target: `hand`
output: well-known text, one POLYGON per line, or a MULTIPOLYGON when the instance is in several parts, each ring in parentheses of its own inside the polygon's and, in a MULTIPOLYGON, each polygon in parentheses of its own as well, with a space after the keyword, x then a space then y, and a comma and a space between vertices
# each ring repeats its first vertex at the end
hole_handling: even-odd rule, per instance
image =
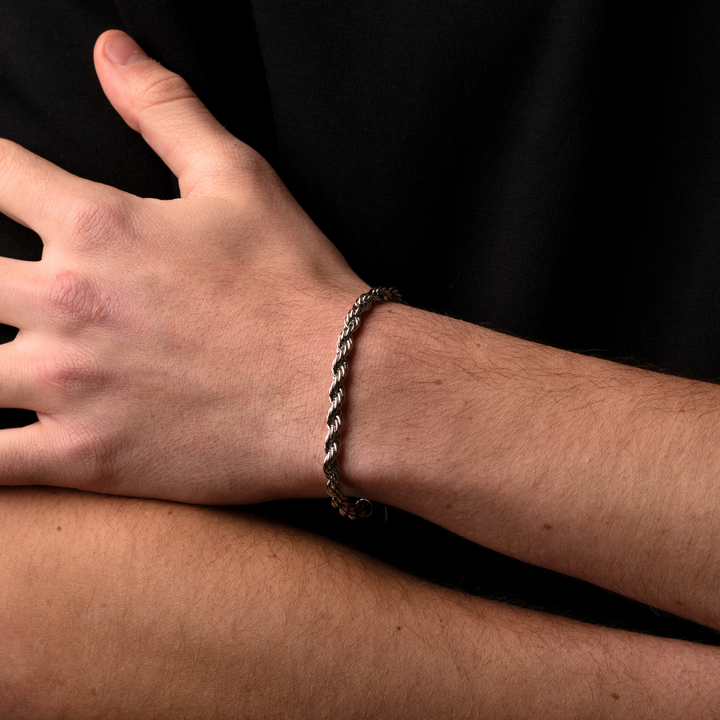
POLYGON ((236 503, 323 493, 322 446, 331 365, 343 318, 357 296, 368 289, 296 203, 266 162, 216 122, 183 80, 148 58, 124 33, 109 30, 100 37, 95 48, 95 66, 105 94, 126 122, 140 133, 179 179, 181 200, 143 199, 75 177, 8 141, 0 141, 0 210, 39 233, 45 244, 42 262, 32 264, 0 257, 0 321, 20 328, 16 340, 0 348, 0 406, 34 409, 40 422, 0 433, 0 481, 4 484, 52 484, 109 493, 205 503, 236 503))

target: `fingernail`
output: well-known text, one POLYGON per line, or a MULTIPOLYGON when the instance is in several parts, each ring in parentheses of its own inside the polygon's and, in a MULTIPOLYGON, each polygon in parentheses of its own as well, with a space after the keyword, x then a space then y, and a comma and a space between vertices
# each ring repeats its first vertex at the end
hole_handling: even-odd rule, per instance
POLYGON ((107 41, 105 47, 105 52, 109 59, 118 65, 127 66, 140 62, 149 60, 149 58, 134 40, 126 34, 122 32, 118 32, 111 35, 107 41))

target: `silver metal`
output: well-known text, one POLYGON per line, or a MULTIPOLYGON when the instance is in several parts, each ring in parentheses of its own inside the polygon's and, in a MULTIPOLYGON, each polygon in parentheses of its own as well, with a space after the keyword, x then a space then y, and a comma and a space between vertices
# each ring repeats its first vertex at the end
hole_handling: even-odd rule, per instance
POLYGON ((345 396, 344 382, 348 372, 348 356, 353 347, 353 334, 361 324, 361 314, 371 308, 374 303, 384 301, 403 302, 400 294, 395 288, 375 287, 358 298, 345 318, 343 330, 338 339, 336 356, 332 366, 333 381, 329 391, 330 407, 327 417, 328 432, 324 444, 325 455, 323 470, 327 480, 327 491, 332 500, 331 504, 343 516, 353 520, 359 517, 368 517, 372 512, 372 503, 365 498, 351 499, 346 497, 339 482, 339 468, 338 459, 340 448, 340 432, 343 420, 341 409, 345 396))

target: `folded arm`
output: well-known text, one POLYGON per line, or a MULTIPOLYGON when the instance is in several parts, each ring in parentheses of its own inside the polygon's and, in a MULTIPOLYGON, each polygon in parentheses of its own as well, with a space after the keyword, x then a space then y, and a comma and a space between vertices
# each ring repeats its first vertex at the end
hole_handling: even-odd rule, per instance
MULTIPOLYGON (((0 321, 20 328, 16 339, 0 348, 0 405, 36 410, 39 423, 0 433, 0 483, 51 484, 101 492, 213 504, 323 495, 322 446, 331 364, 342 318, 366 286, 296 203, 267 164, 217 123, 181 79, 145 57, 122 33, 108 32, 96 44, 95 65, 108 98, 131 127, 138 130, 178 178, 182 198, 167 202, 140 198, 77 178, 7 141, 0 143, 0 210, 39 232, 45 244, 39 264, 0 259, 0 321)), ((351 365, 345 444, 339 463, 349 491, 415 512, 471 539, 522 559, 569 573, 700 622, 720 628, 718 577, 717 388, 557 351, 408 307, 377 307, 365 321, 351 365)))
POLYGON ((240 512, 56 490, 19 488, 0 491, 0 624, 3 640, 0 650, 0 714, 7 720, 22 718, 215 718, 503 718, 713 718, 720 703, 720 652, 714 648, 590 626, 486 601, 424 583, 332 543, 240 512))

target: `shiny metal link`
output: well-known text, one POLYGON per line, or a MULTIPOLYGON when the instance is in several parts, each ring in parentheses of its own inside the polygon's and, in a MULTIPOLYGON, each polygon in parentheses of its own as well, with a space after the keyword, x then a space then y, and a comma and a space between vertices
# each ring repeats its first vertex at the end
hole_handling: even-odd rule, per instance
POLYGON ((352 500, 346 497, 339 482, 339 469, 338 458, 340 447, 340 432, 343 420, 341 409, 345 396, 344 382, 348 372, 348 356, 353 347, 353 334, 361 324, 361 314, 371 308, 374 303, 385 301, 402 302, 400 293, 395 288, 376 287, 358 297, 344 321, 344 328, 338 339, 336 357, 332 366, 333 381, 329 392, 330 408, 327 417, 328 432, 324 444, 325 456, 323 468, 327 481, 327 490, 333 507, 339 510, 341 515, 353 520, 359 517, 368 517, 372 511, 372 503, 364 498, 352 500))

